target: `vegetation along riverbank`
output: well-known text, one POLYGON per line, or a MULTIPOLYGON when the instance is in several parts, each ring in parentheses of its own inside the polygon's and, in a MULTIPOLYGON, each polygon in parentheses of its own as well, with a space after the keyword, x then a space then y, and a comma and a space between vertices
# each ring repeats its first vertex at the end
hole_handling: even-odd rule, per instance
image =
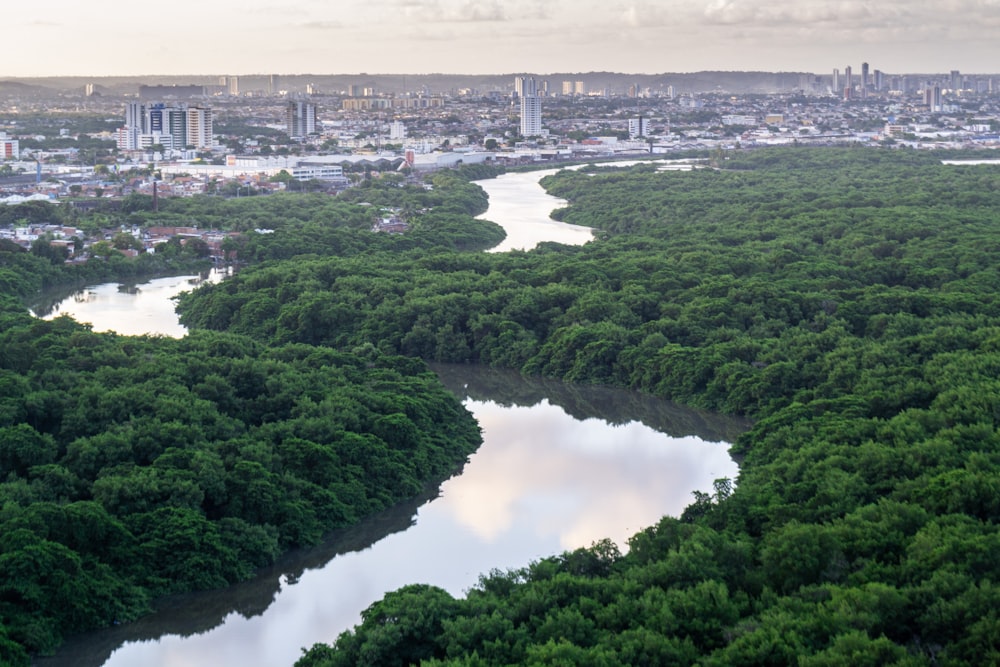
MULTIPOLYGON (((202 260, 179 245, 131 260, 113 249, 82 264, 66 263, 64 253, 28 251, 13 243, 0 245, 0 277, 5 289, 0 302, 0 664, 27 665, 30 654, 50 650, 69 634, 128 621, 145 612, 156 595, 223 586, 244 579, 291 547, 316 543, 322 535, 421 492, 427 483, 450 476, 482 441, 476 423, 420 360, 383 353, 368 345, 345 351, 302 344, 268 345, 231 333, 200 331, 180 339, 99 334, 65 317, 44 322, 29 315, 24 304, 40 289, 175 270, 202 260)), ((486 206, 481 190, 449 171, 436 177, 433 191, 388 180, 356 193, 386 200, 400 193, 414 209, 406 236, 372 233, 373 205, 315 195, 271 196, 236 202, 212 198, 167 201, 155 212, 147 201, 131 200, 132 209, 97 212, 102 221, 78 218, 72 210, 43 203, 19 213, 36 217, 38 223, 71 221, 82 226, 167 225, 196 220, 203 226, 245 232, 235 245, 243 264, 275 262, 300 256, 468 247, 478 251, 496 244, 504 234, 495 224, 473 220, 486 206)))
MULTIPOLYGON (((663 173, 645 166, 603 175, 564 172, 545 181, 550 192, 571 202, 560 218, 602 229, 603 240, 578 248, 547 246, 526 254, 418 257, 407 264, 326 260, 301 266, 303 287, 340 317, 321 342, 340 346, 371 338, 390 350, 450 360, 471 360, 575 380, 629 386, 687 403, 754 417, 755 425, 736 445, 744 457, 738 482, 698 496, 680 518, 667 518, 632 537, 626 556, 608 544, 544 559, 515 572, 488 572, 463 600, 419 584, 399 590, 369 608, 357 630, 309 651, 299 665, 380 664, 831 664, 972 665, 998 661, 997 578, 998 400, 1000 172, 989 166, 943 166, 935 154, 885 150, 791 148, 724 155, 721 170, 663 173)), ((231 322, 262 339, 297 340, 295 299, 281 304, 278 289, 242 290, 230 284, 231 322), (274 298, 277 315, 248 321, 244 315, 256 300, 274 298)), ((208 293, 186 306, 192 322, 204 321, 208 293)))
POLYGON ((312 534, 307 500, 319 498, 317 518, 349 503, 350 479, 309 479, 307 472, 354 473, 359 484, 388 469, 385 487, 408 492, 394 466, 366 466, 330 444, 383 442, 389 460, 419 465, 414 478, 463 457, 442 429, 453 427, 464 446, 474 446, 474 427, 444 398, 412 407, 407 401, 416 391, 437 396, 414 358, 479 363, 580 382, 626 386, 689 404, 754 418, 735 450, 744 458, 736 486, 722 480, 677 518, 667 518, 631 538, 627 555, 609 542, 547 558, 513 572, 488 572, 463 600, 417 584, 387 595, 332 646, 316 646, 298 664, 951 664, 997 661, 1000 172, 990 166, 942 166, 939 155, 906 150, 796 147, 719 155, 718 169, 662 173, 653 164, 596 173, 562 172, 543 181, 551 193, 570 202, 556 217, 600 229, 600 239, 577 248, 545 243, 534 251, 485 254, 495 230, 468 217, 486 208, 458 174, 437 175, 433 190, 376 182, 309 215, 315 199, 285 200, 273 234, 248 237, 244 255, 254 262, 233 278, 180 301, 183 322, 197 334, 171 345, 98 336, 63 322, 30 322, 9 307, 2 350, 4 416, 24 447, 5 448, 3 493, 2 649, 15 658, 52 644, 61 633, 111 621, 177 579, 189 586, 218 585, 241 570, 213 571, 212 564, 234 562, 201 554, 236 552, 241 563, 265 562, 272 549, 312 534), (170 418, 170 401, 200 406, 170 443, 220 440, 218 445, 174 450, 150 435, 167 432, 142 420, 170 418), (397 207, 421 222, 416 234, 363 234, 372 218, 360 204, 397 207), (176 389, 129 413, 129 401, 161 373, 177 378, 176 389), (389 392, 366 410, 316 387, 360 387, 389 392), (191 555, 176 574, 148 568, 165 549, 191 555), (66 372, 95 375, 64 403, 66 372), (440 448, 440 466, 421 468, 421 457, 393 453, 440 448), (95 513, 100 521, 56 520, 68 512, 95 513), (332 433, 301 419, 340 419, 332 433), (300 521, 259 514, 255 507, 286 511, 300 521), (277 451, 285 442, 305 441, 303 453, 277 451), (284 468, 302 463, 305 483, 284 468))

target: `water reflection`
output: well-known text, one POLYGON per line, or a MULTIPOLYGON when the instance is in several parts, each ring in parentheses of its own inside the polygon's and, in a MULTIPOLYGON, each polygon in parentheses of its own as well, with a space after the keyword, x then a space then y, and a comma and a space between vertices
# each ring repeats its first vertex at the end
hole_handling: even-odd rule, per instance
MULTIPOLYGON (((106 663, 114 651, 127 644, 153 644, 166 634, 181 638, 196 636, 219 627, 230 617, 254 618, 262 616, 285 587, 297 584, 305 571, 321 567, 339 555, 364 549, 388 535, 405 530, 412 526, 417 509, 439 493, 436 486, 419 496, 371 517, 357 526, 331 533, 323 543, 313 548, 297 550, 286 554, 273 566, 261 570, 254 579, 231 586, 224 591, 210 591, 174 596, 159 600, 155 606, 156 612, 134 622, 72 639, 64 645, 56 656, 36 659, 33 663, 40 666, 62 666, 97 667, 106 663)), ((175 664, 166 660, 155 664, 175 664)))
POLYGON ((138 335, 153 334, 181 338, 187 331, 178 321, 172 297, 182 292, 192 290, 205 283, 216 282, 228 275, 228 269, 211 269, 196 275, 185 275, 157 278, 141 283, 109 283, 72 290, 58 290, 40 295, 31 309, 36 316, 48 319, 67 314, 80 322, 91 324, 94 331, 113 331, 123 335, 138 335))
POLYGON ((543 242, 554 242, 572 245, 581 245, 593 239, 593 232, 591 228, 563 223, 550 218, 551 211, 566 205, 566 201, 550 195, 537 183, 543 176, 556 173, 558 169, 504 174, 496 178, 475 181, 490 197, 488 211, 478 217, 495 222, 503 227, 507 234, 506 238, 489 252, 503 252, 511 250, 529 250, 543 242))
POLYGON ((614 425, 639 422, 661 433, 674 437, 692 436, 710 442, 732 442, 751 426, 748 420, 689 408, 642 393, 592 385, 572 384, 542 377, 526 377, 515 371, 457 364, 431 364, 430 366, 449 390, 460 398, 494 402, 506 406, 532 406, 544 401, 560 407, 569 415, 578 420, 596 418, 614 425))
POLYGON ((389 591, 410 583, 434 583, 459 596, 489 570, 522 567, 531 561, 610 537, 624 546, 625 538, 667 514, 678 514, 691 500, 692 490, 710 491, 713 479, 737 475, 724 443, 705 442, 741 431, 743 423, 692 411, 629 392, 593 387, 574 387, 471 366, 434 366, 445 383, 462 398, 483 428, 484 443, 459 474, 417 499, 334 536, 318 547, 291 554, 253 581, 224 590, 164 600, 158 612, 134 624, 88 635, 66 644, 56 657, 36 661, 38 666, 170 666, 214 664, 247 667, 293 664, 303 647, 330 640, 360 621, 360 612, 389 591))

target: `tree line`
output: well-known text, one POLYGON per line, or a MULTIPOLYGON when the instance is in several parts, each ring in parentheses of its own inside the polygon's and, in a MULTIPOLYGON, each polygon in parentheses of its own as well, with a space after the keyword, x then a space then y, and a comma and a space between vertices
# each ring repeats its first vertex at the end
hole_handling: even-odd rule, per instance
MULTIPOLYGON (((328 220, 298 219, 292 205, 275 233, 257 237, 249 251, 258 263, 181 301, 182 320, 201 337, 225 336, 257 348, 268 364, 282 350, 373 358, 475 362, 579 382, 616 385, 754 419, 754 427, 734 444, 742 462, 740 479, 698 494, 680 517, 665 519, 631 537, 626 554, 607 541, 508 571, 486 573, 463 600, 428 585, 407 586, 371 606, 356 629, 309 651, 299 664, 741 664, 982 664, 998 657, 994 552, 997 542, 998 325, 996 235, 1000 174, 994 168, 942 166, 936 154, 878 149, 799 147, 730 153, 718 161, 720 169, 661 173, 652 166, 553 175, 545 185, 571 203, 558 217, 598 229, 598 240, 578 248, 545 243, 534 251, 482 255, 496 229, 467 217, 484 203, 452 174, 429 191, 443 197, 454 188, 464 202, 444 223, 422 210, 427 190, 374 181, 360 203, 407 208, 428 222, 424 232, 392 237, 360 231, 338 236, 328 220)), ((14 398, 3 405, 50 415, 45 399, 28 400, 24 373, 13 369, 5 381, 14 398)), ((120 468, 99 477, 102 502, 135 502, 117 486, 120 468)), ((15 610, 46 595, 44 587, 0 595, 15 610)), ((227 386, 241 379, 219 372, 213 395, 228 406, 227 386)), ((195 490, 166 487, 183 508, 200 498, 195 490)), ((137 488, 156 488, 154 472, 147 472, 137 488)), ((15 649, 35 627, 19 626, 15 649)), ((262 497, 233 481, 239 497, 262 497)), ((26 451, 61 452, 42 442, 26 451)), ((117 416, 114 399, 97 405, 117 416)), ((308 512, 297 525, 308 535, 308 512)), ((331 414, 354 414, 353 404, 331 414)))

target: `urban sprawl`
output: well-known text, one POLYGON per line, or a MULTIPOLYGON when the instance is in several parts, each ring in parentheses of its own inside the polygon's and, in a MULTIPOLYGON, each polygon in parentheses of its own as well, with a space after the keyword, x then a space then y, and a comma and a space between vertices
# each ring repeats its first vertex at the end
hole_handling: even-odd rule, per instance
MULTIPOLYGON (((948 73, 889 75, 864 63, 825 74, 737 72, 649 75, 599 73, 542 76, 530 74, 474 77, 453 75, 225 76, 192 82, 156 76, 141 82, 123 79, 47 79, 0 81, 0 203, 34 201, 65 202, 83 208, 137 193, 165 197, 204 195, 239 197, 294 190, 335 193, 363 179, 391 171, 417 177, 424 172, 466 164, 516 165, 652 155, 667 157, 692 151, 713 152, 779 144, 873 144, 896 148, 997 148, 1000 144, 1000 76, 948 73)), ((42 233, 56 241, 74 231, 14 226, 0 231, 1 236, 27 246, 42 233)), ((190 227, 181 231, 190 236, 209 234, 190 227)), ((171 235, 165 230, 146 249, 171 235)))

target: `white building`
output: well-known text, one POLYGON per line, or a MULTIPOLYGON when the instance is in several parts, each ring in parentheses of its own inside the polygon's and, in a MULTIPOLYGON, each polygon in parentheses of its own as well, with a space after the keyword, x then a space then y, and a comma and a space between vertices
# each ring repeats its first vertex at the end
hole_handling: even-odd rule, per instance
POLYGON ((405 125, 400 121, 393 121, 389 127, 389 138, 393 141, 400 141, 406 139, 407 134, 405 125))
POLYGON ((139 135, 137 148, 143 150, 149 149, 156 144, 162 145, 164 150, 172 150, 175 148, 173 135, 161 133, 145 133, 139 135))
POLYGON ((163 103, 144 104, 139 102, 126 103, 125 114, 125 124, 115 132, 117 145, 120 150, 139 150, 153 143, 159 143, 179 150, 189 145, 200 149, 212 146, 214 142, 212 116, 212 109, 203 107, 169 106, 163 103), (165 136, 170 136, 170 141, 163 140, 165 136), (159 138, 151 139, 154 135, 159 138))
POLYGON ((537 86, 534 78, 520 77, 519 84, 522 93, 520 97, 520 132, 523 137, 542 136, 541 109, 541 100, 538 96, 537 86))
POLYGON ((212 111, 210 108, 198 107, 191 107, 187 109, 186 118, 186 130, 187 128, 186 144, 198 148, 204 148, 211 147, 214 142, 212 111))
POLYGON ((16 160, 20 158, 19 149, 19 141, 14 139, 9 138, 5 132, 0 132, 0 159, 7 159, 16 160))
POLYGON ((639 137, 644 137, 649 135, 649 119, 640 116, 639 118, 629 119, 628 123, 630 139, 635 139, 639 137))

